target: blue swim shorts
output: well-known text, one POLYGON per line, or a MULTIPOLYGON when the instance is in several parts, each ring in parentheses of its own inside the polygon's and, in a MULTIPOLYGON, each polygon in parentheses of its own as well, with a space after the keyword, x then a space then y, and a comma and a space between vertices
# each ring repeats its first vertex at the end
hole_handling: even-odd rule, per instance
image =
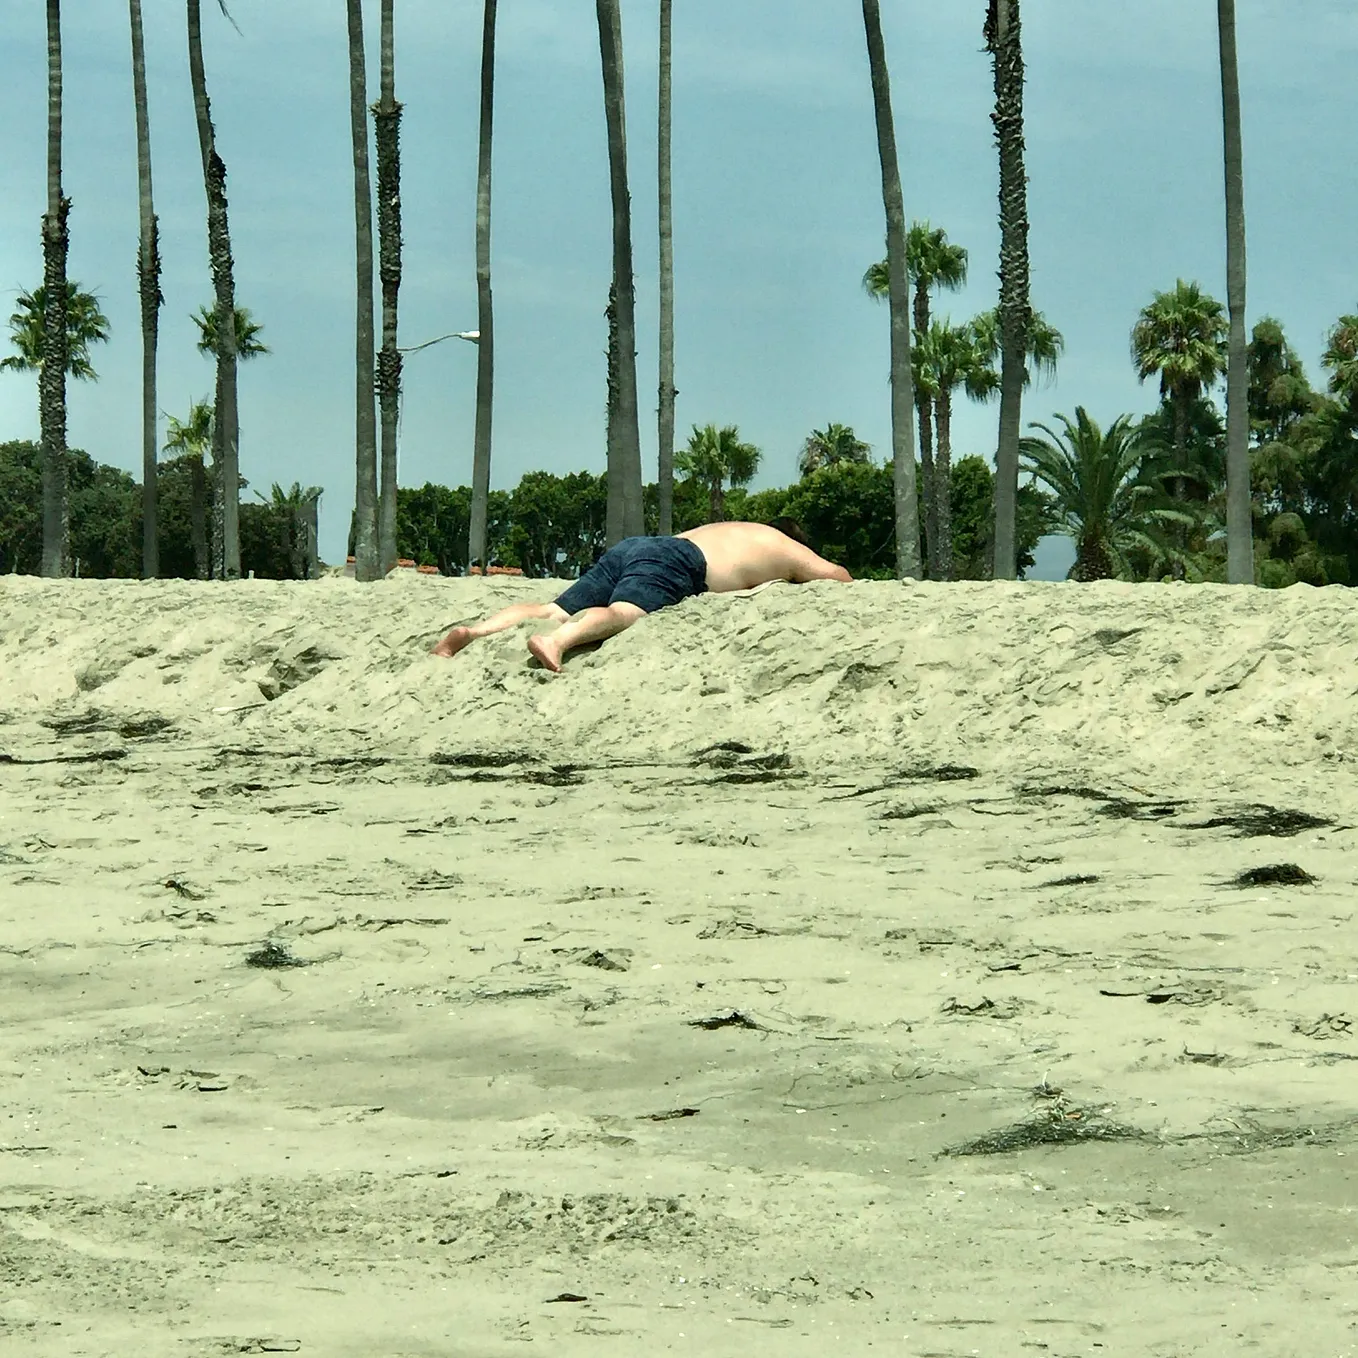
POLYGON ((625 601, 650 613, 706 591, 706 561, 700 549, 689 539, 670 537, 630 537, 605 553, 584 575, 554 601, 568 614, 625 601))

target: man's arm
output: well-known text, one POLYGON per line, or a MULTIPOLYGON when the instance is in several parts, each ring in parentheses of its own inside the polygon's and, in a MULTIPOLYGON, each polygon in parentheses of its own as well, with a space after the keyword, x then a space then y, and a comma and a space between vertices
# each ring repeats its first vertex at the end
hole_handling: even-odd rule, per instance
POLYGON ((808 548, 795 544, 798 548, 794 555, 788 579, 794 583, 803 583, 815 580, 832 580, 842 582, 850 582, 853 578, 846 569, 823 558, 808 548))

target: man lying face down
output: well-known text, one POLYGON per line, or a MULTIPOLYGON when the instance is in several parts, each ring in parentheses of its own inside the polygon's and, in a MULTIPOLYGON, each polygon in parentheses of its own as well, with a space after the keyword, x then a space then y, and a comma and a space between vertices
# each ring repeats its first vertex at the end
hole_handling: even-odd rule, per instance
POLYGON ((553 632, 529 637, 528 650, 548 669, 559 673, 564 655, 572 649, 607 638, 627 628, 644 615, 703 592, 732 592, 779 580, 800 583, 815 580, 851 581, 849 572, 814 553, 796 522, 782 517, 767 524, 728 522, 706 524, 672 537, 631 537, 619 542, 552 603, 514 604, 472 625, 453 627, 432 652, 450 658, 472 641, 529 620, 546 620, 564 624, 553 632))

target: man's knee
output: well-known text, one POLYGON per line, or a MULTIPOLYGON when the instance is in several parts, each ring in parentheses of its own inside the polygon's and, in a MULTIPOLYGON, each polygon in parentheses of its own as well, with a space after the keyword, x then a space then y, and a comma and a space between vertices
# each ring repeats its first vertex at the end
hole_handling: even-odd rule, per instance
POLYGON ((622 600, 609 605, 607 611, 624 627, 630 626, 645 615, 645 610, 634 604, 622 600))

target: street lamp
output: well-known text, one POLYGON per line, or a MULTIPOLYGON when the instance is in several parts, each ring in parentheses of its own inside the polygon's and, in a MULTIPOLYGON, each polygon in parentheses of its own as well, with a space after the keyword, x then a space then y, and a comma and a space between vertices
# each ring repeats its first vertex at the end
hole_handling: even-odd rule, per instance
POLYGON ((402 347, 397 351, 403 354, 416 352, 449 339, 458 339, 475 344, 479 343, 480 337, 479 330, 469 330, 471 331, 452 332, 414 346, 402 347))

